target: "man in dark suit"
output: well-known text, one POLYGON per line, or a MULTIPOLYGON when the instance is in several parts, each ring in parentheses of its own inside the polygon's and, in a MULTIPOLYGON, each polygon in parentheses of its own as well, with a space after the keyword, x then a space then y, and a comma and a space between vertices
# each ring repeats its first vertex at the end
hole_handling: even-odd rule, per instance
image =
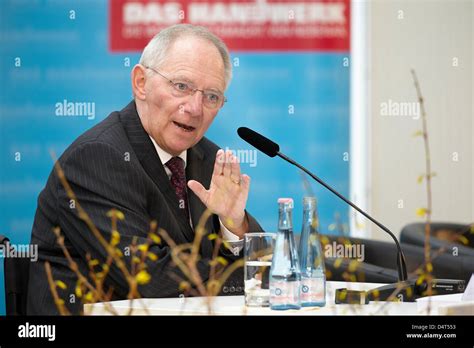
MULTIPOLYGON (((59 227, 66 247, 82 274, 88 275, 87 255, 103 264, 108 254, 78 213, 77 203, 84 209, 105 240, 110 241, 113 237, 109 212, 114 208, 123 213, 124 219, 118 221, 117 229, 120 235, 119 250, 127 250, 135 239, 138 245, 146 243, 151 220, 156 220, 159 228, 164 229, 176 244, 192 243, 195 236, 194 228, 207 207, 213 214, 206 224, 206 234, 219 233, 227 243, 219 249, 219 254, 230 263, 242 256, 242 238, 247 231, 262 231, 261 227, 245 209, 251 178, 241 174, 238 160, 229 152, 225 152, 203 136, 225 101, 224 92, 231 79, 231 66, 228 52, 223 42, 204 28, 188 25, 177 25, 164 30, 152 39, 145 49, 139 63, 133 68, 131 76, 134 100, 120 112, 113 112, 103 121, 79 137, 63 154, 58 161, 77 200, 72 199, 54 169, 39 197, 31 242, 39 246, 39 261, 31 264, 28 299, 28 314, 57 314, 58 310, 52 296, 45 271, 45 261, 50 262, 53 279, 61 281, 58 293, 71 313, 80 313, 82 306, 76 292, 77 276, 70 268, 52 228, 59 227)), ((157 255, 157 260, 147 260, 147 271, 152 278, 138 288, 142 297, 173 297, 181 294, 180 279, 187 280, 185 276, 173 262, 170 245, 163 240, 150 246, 149 252, 157 255)), ((129 289, 127 281, 119 268, 113 263, 104 283, 106 289, 113 289, 113 299, 126 299, 129 289)), ((215 240, 206 236, 201 241, 197 269, 204 282, 208 281, 215 240)), ((240 267, 222 287, 221 294, 241 294, 243 290, 243 271, 240 267)))

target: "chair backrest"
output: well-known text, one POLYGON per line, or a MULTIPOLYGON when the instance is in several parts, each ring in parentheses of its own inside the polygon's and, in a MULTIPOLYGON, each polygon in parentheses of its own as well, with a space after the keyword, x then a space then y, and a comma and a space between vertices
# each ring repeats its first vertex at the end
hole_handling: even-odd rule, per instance
MULTIPOLYGON (((396 282, 398 278, 396 261, 397 253, 397 249, 395 243, 391 242, 379 241, 350 237, 346 237, 350 242, 350 244, 360 244, 364 246, 364 261, 359 263, 357 269, 357 273, 362 273, 365 277, 365 282, 396 282)), ((432 253, 433 277, 440 279, 459 279, 468 282, 471 276, 474 272, 474 262, 472 262, 474 254, 474 250, 466 247, 465 248, 470 254, 469 256, 464 254, 454 255, 449 250, 442 254, 438 254, 432 253)), ((424 263, 425 258, 423 240, 421 234, 419 240, 419 245, 406 243, 409 238, 405 238, 405 243, 401 242, 400 244, 406 260, 407 270, 414 277, 413 272, 424 263)), ((336 259, 332 258, 326 258, 326 267, 330 270, 334 277, 332 280, 343 280, 343 273, 347 271, 351 260, 338 261, 336 265, 336 259)), ((340 237, 336 236, 326 235, 330 242, 338 241, 340 237)))
MULTIPOLYGON (((468 231, 469 225, 453 223, 447 223, 431 222, 431 232, 430 243, 431 249, 439 249, 443 248, 447 250, 453 250, 455 247, 458 255, 474 257, 474 249, 472 246, 468 246, 446 240, 439 239, 435 235, 438 231, 443 230, 454 233, 458 233, 462 231, 468 231)), ((400 236, 400 242, 410 244, 424 246, 425 240, 425 223, 412 223, 403 227, 400 236)), ((465 234, 470 237, 471 233, 465 234)))
POLYGON ((397 253, 395 244, 390 242, 376 241, 365 239, 350 237, 344 237, 332 235, 324 235, 329 241, 329 247, 332 247, 334 242, 340 245, 344 245, 344 241, 349 241, 350 245, 355 245, 359 244, 363 246, 364 259, 359 261, 354 254, 352 258, 325 257, 325 263, 326 269, 331 272, 332 277, 328 280, 345 281, 344 274, 348 273, 353 274, 357 277, 357 282, 380 283, 390 283, 397 282, 398 276, 396 262, 396 257, 397 253), (353 260, 357 260, 356 272, 349 272, 350 266, 353 260), (387 257, 387 254, 393 254, 393 257, 387 257), (379 257, 379 254, 383 254, 383 257, 379 257))
MULTIPOLYGON (((4 270, 6 315, 26 315, 26 311, 29 271, 30 263, 30 259, 28 258, 7 257, 6 252, 4 252, 4 270)), ((0 235, 0 244, 5 248, 12 248, 7 237, 0 235)))

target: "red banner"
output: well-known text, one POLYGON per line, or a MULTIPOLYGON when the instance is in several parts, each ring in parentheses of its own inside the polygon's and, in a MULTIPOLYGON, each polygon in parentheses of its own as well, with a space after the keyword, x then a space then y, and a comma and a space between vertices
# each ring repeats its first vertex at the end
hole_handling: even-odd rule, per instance
POLYGON ((168 26, 179 23, 190 23, 207 27, 224 41, 231 50, 264 51, 348 51, 350 46, 350 0, 293 1, 289 0, 268 1, 264 0, 248 1, 241 0, 205 1, 182 0, 178 1, 124 0, 110 0, 110 19, 109 23, 110 49, 115 52, 132 51, 141 51, 150 39, 162 29, 168 26))

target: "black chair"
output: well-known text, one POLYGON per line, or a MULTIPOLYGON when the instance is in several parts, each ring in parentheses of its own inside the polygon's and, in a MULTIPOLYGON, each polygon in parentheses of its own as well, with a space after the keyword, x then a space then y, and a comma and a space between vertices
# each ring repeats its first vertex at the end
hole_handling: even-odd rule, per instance
MULTIPOLYGON (((467 256, 474 257, 474 234, 470 232, 470 225, 453 223, 448 223, 434 222, 430 224, 430 245, 432 250, 438 250, 442 248, 451 251, 456 247, 457 254, 467 256), (457 242, 455 237, 461 235, 467 240, 467 245, 457 242)), ((412 223, 405 226, 402 230, 400 236, 400 242, 420 246, 424 246, 425 238, 425 223, 412 223)))
MULTIPOLYGON (((390 283, 397 282, 398 278, 396 259, 397 257, 397 249, 395 243, 390 241, 381 241, 349 237, 346 238, 351 244, 360 244, 364 245, 364 260, 358 263, 354 274, 359 282, 380 283, 390 283)), ((472 256, 462 255, 454 255, 450 253, 444 253, 439 255, 432 260, 433 268, 433 277, 440 279, 459 279, 469 281, 471 275, 474 271, 474 260, 472 256)), ((424 263, 424 249, 423 245, 415 245, 400 242, 404 254, 408 273, 412 273, 410 279, 417 278, 413 272, 424 263)), ((344 280, 344 273, 348 271, 350 263, 354 259, 345 259, 336 262, 337 258, 326 258, 325 262, 326 268, 332 275, 331 280, 344 280)), ((330 243, 334 242, 339 243, 344 242, 339 236, 326 235, 330 243)))
MULTIPOLYGON (((30 263, 30 259, 28 258, 4 257, 4 273, 5 291, 6 315, 26 315, 26 311, 29 271, 30 263)), ((0 235, 0 244, 5 248, 12 248, 7 237, 0 235)))
MULTIPOLYGON (((394 243, 379 241, 350 237, 343 237, 332 235, 324 235, 329 241, 327 247, 332 247, 334 242, 338 245, 343 245, 345 241, 353 245, 360 244, 364 246, 364 260, 359 261, 355 258, 325 257, 325 263, 326 269, 332 276, 327 280, 344 281, 348 280, 344 274, 353 274, 358 282, 379 283, 390 283, 397 282, 398 278, 398 273, 396 269, 396 247, 394 243), (357 262, 357 266, 354 272, 349 271, 349 267, 353 262, 357 262)), ((326 251, 323 248, 323 253, 326 251)))
MULTIPOLYGON (((439 278, 452 279, 462 279, 468 282, 472 274, 474 274, 474 235, 471 231, 471 225, 454 223, 432 222, 430 226, 431 235, 429 239, 431 253, 434 258, 433 265, 435 276, 439 278), (467 241, 467 245, 456 241, 461 234, 467 241)), ((424 248, 425 238, 425 223, 413 223, 405 226, 402 230, 400 236, 401 243, 408 244, 424 248)))

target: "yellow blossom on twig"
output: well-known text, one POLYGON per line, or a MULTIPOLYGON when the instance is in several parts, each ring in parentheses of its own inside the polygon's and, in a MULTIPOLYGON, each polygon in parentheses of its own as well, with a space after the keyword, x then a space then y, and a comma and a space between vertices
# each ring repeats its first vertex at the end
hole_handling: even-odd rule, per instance
POLYGON ((124 220, 124 214, 120 211, 114 208, 107 212, 107 217, 113 218, 114 217, 120 220, 124 220))
POLYGON ((208 235, 208 240, 212 240, 210 241, 217 239, 218 235, 214 233, 212 233, 208 235))
POLYGON ((89 262, 89 266, 92 267, 99 265, 99 261, 96 259, 91 259, 89 262))
POLYGON ((138 284, 141 285, 147 284, 149 282, 151 278, 150 274, 146 271, 145 270, 141 270, 135 277, 138 284))
POLYGON ((119 244, 120 240, 120 235, 118 231, 114 230, 113 232, 112 230, 112 237, 110 243, 113 246, 115 246, 119 244))
POLYGON ((87 302, 93 302, 93 293, 90 291, 84 296, 84 300, 87 302))
POLYGON ((424 217, 428 212, 429 211, 425 208, 417 208, 416 211, 416 215, 420 217, 424 217))
POLYGON ((138 245, 138 250, 142 251, 143 252, 147 252, 148 250, 148 246, 149 248, 148 244, 142 244, 138 245))
POLYGON ((65 283, 59 280, 58 280, 55 282, 58 287, 62 289, 67 289, 67 287, 65 283))
POLYGON ((154 243, 159 244, 161 243, 161 238, 157 235, 155 233, 151 233, 150 232, 149 237, 154 243))
POLYGON ((179 290, 186 290, 190 288, 190 283, 187 281, 181 281, 179 285, 179 290))

